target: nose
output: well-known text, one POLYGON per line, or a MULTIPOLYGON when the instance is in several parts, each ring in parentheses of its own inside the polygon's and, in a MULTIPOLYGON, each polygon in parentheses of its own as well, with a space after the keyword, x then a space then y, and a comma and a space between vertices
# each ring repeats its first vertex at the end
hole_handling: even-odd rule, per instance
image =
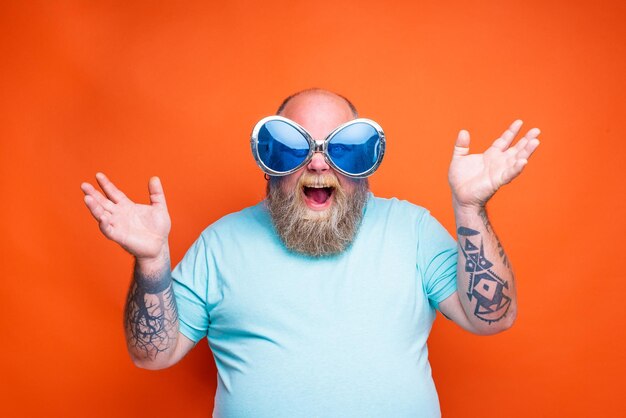
POLYGON ((319 174, 323 173, 329 170, 330 168, 325 159, 323 154, 320 152, 315 152, 312 158, 308 164, 307 167, 308 170, 319 174))

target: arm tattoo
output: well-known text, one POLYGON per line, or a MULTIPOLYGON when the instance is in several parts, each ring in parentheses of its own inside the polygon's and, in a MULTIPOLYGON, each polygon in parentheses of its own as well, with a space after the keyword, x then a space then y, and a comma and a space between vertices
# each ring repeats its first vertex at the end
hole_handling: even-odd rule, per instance
POLYGON ((480 216, 483 222, 483 224, 485 227, 486 231, 490 233, 492 229, 488 218, 487 213, 485 209, 484 209, 480 211, 480 216))
POLYGON ((463 255, 466 261, 465 266, 465 270, 470 276, 468 287, 467 295, 470 301, 476 298, 476 303, 474 314, 479 319, 487 322, 490 324, 503 318, 509 309, 511 302, 511 298, 507 295, 509 287, 508 282, 504 281, 491 270, 493 263, 486 259, 484 255, 484 248, 480 232, 464 227, 459 227, 457 231, 459 235, 459 244, 463 255), (480 238, 480 244, 476 246, 476 243, 480 238), (464 243, 461 243, 462 237, 464 238, 464 243), (473 242, 469 239, 472 237, 473 242))
POLYGON ((511 271, 511 266, 509 261, 506 255, 503 247, 493 229, 488 218, 486 210, 480 210, 480 216, 483 222, 483 224, 487 232, 491 233, 493 232, 496 239, 499 254, 502 259, 504 265, 511 271))
POLYGON ((497 245, 499 254, 502 259, 504 265, 511 271, 512 269, 511 265, 505 252, 503 247, 500 242, 496 236, 497 241, 497 245))
POLYGON ((148 277, 141 275, 136 267, 133 281, 128 296, 125 313, 125 323, 129 348, 139 351, 144 352, 147 358, 154 359, 159 353, 167 350, 175 342, 178 326, 178 313, 172 287, 172 283, 169 271, 157 277, 148 277))

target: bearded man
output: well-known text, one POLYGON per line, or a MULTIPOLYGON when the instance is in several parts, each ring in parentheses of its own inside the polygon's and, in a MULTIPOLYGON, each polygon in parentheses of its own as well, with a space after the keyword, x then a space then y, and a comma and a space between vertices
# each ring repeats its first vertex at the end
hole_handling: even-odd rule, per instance
POLYGON ((136 264, 125 313, 127 344, 132 359, 140 368, 159 369, 174 365, 201 339, 207 336, 219 372, 214 417, 440 417, 437 394, 431 376, 426 343, 437 310, 468 331, 478 334, 494 334, 512 326, 517 308, 513 272, 486 215, 485 204, 497 189, 519 175, 538 144, 539 129, 531 129, 516 145, 510 146, 522 123, 516 120, 484 154, 469 155, 469 133, 459 132, 449 172, 459 245, 425 209, 397 199, 379 199, 369 193, 367 178, 383 160, 385 139, 382 128, 370 120, 357 118, 356 109, 344 97, 315 88, 291 96, 279 107, 279 115, 262 119, 253 131, 251 143, 255 160, 269 177, 266 201, 218 220, 204 231, 171 273, 168 245, 170 222, 159 178, 149 179, 150 205, 135 205, 100 172, 95 176, 105 195, 84 182, 85 202, 106 237, 115 241, 135 257, 136 264))

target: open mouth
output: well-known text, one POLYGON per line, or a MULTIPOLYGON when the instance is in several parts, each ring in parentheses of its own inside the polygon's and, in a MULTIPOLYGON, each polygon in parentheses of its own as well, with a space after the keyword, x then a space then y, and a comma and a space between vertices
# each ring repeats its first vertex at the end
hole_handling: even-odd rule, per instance
POLYGON ((315 206, 326 206, 327 203, 331 203, 329 201, 334 191, 334 187, 305 186, 304 185, 303 191, 307 201, 311 203, 315 206))

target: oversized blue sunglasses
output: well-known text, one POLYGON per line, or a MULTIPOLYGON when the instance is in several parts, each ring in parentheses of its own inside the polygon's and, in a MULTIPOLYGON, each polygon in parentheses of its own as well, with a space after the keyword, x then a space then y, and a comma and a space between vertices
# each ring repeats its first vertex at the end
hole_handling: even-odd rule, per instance
POLYGON ((276 176, 283 176, 293 173, 308 163, 316 152, 321 152, 330 166, 342 174, 354 178, 364 178, 372 174, 382 162, 385 149, 385 136, 381 127, 372 120, 361 118, 353 120, 341 125, 335 129, 323 140, 315 140, 303 127, 291 120, 280 116, 269 116, 259 121, 253 129, 251 137, 251 146, 253 155, 260 168, 269 175, 276 176))

